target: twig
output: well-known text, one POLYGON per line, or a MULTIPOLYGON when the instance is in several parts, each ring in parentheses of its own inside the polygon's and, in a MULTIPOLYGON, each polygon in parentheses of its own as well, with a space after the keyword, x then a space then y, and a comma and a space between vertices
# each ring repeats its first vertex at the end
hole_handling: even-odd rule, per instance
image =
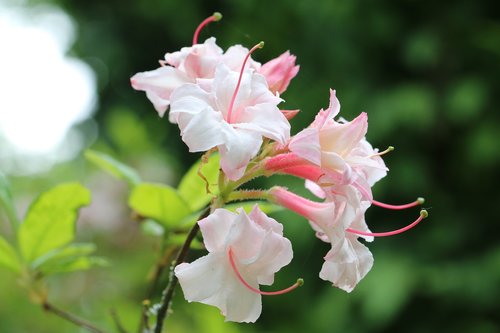
POLYGON ((178 248, 177 247, 173 247, 171 248, 167 248, 164 252, 160 260, 155 267, 151 284, 148 291, 145 299, 147 300, 151 299, 164 270, 167 266, 170 261, 171 263, 171 258, 175 252, 178 248))
MULTIPOLYGON (((199 230, 199 226, 196 222, 191 229, 184 243, 171 267, 172 273, 167 286, 164 290, 162 294, 161 306, 158 310, 157 315, 157 319, 155 328, 154 333, 162 333, 163 324, 167 316, 167 313, 170 307, 175 288, 178 282, 177 278, 173 272, 174 267, 179 263, 183 262, 189 250, 191 242, 195 237, 199 230)), ((211 210, 207 207, 203 213, 198 219, 198 221, 208 216, 210 211, 211 210)))
POLYGON ((101 330, 85 320, 78 317, 72 314, 60 309, 45 301, 42 305, 44 310, 52 313, 67 321, 71 322, 75 325, 85 329, 93 333, 105 333, 101 330))
POLYGON ((142 331, 144 328, 146 332, 150 332, 149 317, 149 309, 151 304, 149 300, 144 300, 142 304, 143 306, 141 317, 141 330, 139 333, 140 333, 144 332, 142 331))
POLYGON ((119 333, 127 333, 127 332, 123 326, 117 313, 115 309, 113 307, 110 311, 111 316, 115 324, 116 328, 119 333))
POLYGON ((147 320, 149 319, 147 311, 149 310, 150 300, 153 296, 155 290, 165 269, 178 248, 176 247, 170 247, 164 250, 160 259, 155 266, 151 284, 150 285, 145 298, 143 302, 143 311, 141 312, 141 316, 137 332, 142 333, 144 330, 149 331, 148 323, 147 320))

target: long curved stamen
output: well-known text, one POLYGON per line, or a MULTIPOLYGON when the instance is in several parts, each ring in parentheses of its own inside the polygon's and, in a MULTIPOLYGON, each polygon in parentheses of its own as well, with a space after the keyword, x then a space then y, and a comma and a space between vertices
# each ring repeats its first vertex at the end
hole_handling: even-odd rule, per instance
POLYGON ((198 43, 198 38, 201 31, 205 26, 212 22, 215 22, 221 20, 222 16, 222 14, 218 12, 216 12, 201 22, 196 29, 194 34, 193 37, 193 42, 192 44, 194 45, 198 43))
POLYGON ((265 43, 261 41, 261 42, 252 47, 244 59, 243 63, 235 90, 231 99, 227 115, 227 122, 231 124, 231 119, 232 111, 233 109, 236 96, 240 87, 242 77, 245 67, 247 61, 251 54, 257 49, 263 48, 265 43))
POLYGON ((428 217, 428 213, 426 210, 422 210, 421 209, 419 218, 417 219, 412 223, 407 226, 393 231, 387 232, 374 233, 361 231, 349 228, 345 231, 352 233, 362 236, 383 237, 396 235, 404 232, 414 227, 421 222, 424 218, 428 217))
POLYGON ((379 207, 392 210, 402 210, 414 207, 420 205, 422 205, 425 201, 425 199, 420 197, 416 200, 410 203, 401 205, 397 205, 387 204, 374 200, 372 200, 372 204, 379 207))
POLYGON ((230 247, 228 253, 231 266, 232 268, 241 283, 247 288, 253 292, 263 295, 271 296, 275 295, 279 295, 287 293, 303 285, 303 279, 298 279, 296 283, 289 287, 282 290, 271 292, 262 291, 249 285, 243 278, 237 268, 234 260, 233 253, 231 248, 230 247))
POLYGON ((378 156, 382 156, 388 153, 393 151, 395 148, 393 146, 389 146, 387 149, 381 152, 376 153, 369 156, 370 158, 373 157, 378 156))

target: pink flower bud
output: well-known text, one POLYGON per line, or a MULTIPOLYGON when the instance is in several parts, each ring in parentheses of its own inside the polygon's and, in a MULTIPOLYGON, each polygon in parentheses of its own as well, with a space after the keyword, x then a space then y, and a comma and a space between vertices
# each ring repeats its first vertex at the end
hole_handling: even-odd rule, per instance
POLYGON ((297 75, 300 66, 296 65, 295 64, 296 57, 294 55, 290 55, 289 50, 284 53, 276 58, 271 60, 263 65, 259 71, 260 74, 264 75, 266 79, 270 89, 273 93, 277 92, 281 94, 286 90, 291 80, 297 75))

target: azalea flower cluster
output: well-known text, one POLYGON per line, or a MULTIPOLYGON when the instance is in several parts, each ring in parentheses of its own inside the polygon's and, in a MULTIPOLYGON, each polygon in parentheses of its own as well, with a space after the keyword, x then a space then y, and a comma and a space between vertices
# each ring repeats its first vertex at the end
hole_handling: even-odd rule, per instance
POLYGON ((289 288, 273 292, 261 291, 259 285, 272 285, 275 273, 291 262, 293 256, 291 242, 283 236, 283 225, 262 212, 257 204, 249 214, 241 208, 233 212, 223 208, 227 202, 255 199, 266 200, 286 208, 306 218, 318 239, 331 245, 331 249, 326 253, 319 277, 350 293, 373 266, 373 255, 360 239, 370 243, 375 237, 394 235, 410 229, 428 215, 424 209, 415 221, 406 227, 390 232, 374 233, 369 230, 364 217, 367 209, 372 205, 393 209, 406 209, 422 204, 423 199, 399 206, 384 204, 373 199, 371 188, 386 175, 388 170, 382 158, 392 147, 379 153, 366 139, 368 124, 367 113, 362 113, 351 122, 339 117, 340 105, 334 90, 330 90, 330 102, 327 109, 320 110, 311 124, 294 136, 290 135, 290 121, 299 110, 286 110, 279 107, 284 101, 281 97, 299 70, 295 57, 288 52, 262 65, 250 56, 264 45, 260 43, 249 49, 239 45, 232 46, 224 52, 213 37, 198 44, 199 33, 208 23, 220 20, 221 14, 215 13, 200 24, 194 34, 192 46, 167 54, 158 69, 136 74, 130 80, 134 88, 145 92, 162 118, 168 110, 168 121, 178 125, 183 140, 191 152, 218 152, 220 156, 219 192, 211 204, 210 215, 198 222, 208 254, 190 263, 181 263, 175 267, 175 272, 187 300, 217 306, 228 321, 255 322, 261 313, 261 295, 279 295, 294 289, 302 284, 301 278, 289 288), (265 190, 240 190, 241 186, 256 177, 286 174, 305 179, 305 185, 318 199, 314 201, 307 199, 278 186, 265 190))

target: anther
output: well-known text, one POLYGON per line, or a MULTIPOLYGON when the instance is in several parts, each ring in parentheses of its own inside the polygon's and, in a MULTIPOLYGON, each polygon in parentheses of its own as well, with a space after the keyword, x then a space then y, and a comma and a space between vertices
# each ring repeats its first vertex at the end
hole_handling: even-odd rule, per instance
POLYGON ((372 200, 372 204, 379 207, 392 210, 402 210, 414 207, 420 205, 421 205, 425 202, 424 198, 419 197, 414 201, 410 203, 406 204, 399 205, 395 205, 383 203, 375 200, 372 200))
POLYGON ((264 47, 264 43, 262 40, 261 42, 252 47, 244 59, 235 90, 231 99, 227 115, 227 122, 231 124, 231 118, 232 112, 234 105, 235 99, 239 89, 241 82, 242 77, 245 67, 247 61, 250 56, 256 49, 260 49, 264 47))
POLYGON ((404 232, 414 227, 422 221, 423 219, 428 217, 428 213, 425 209, 420 211, 420 216, 413 222, 405 227, 393 231, 374 233, 361 231, 349 228, 345 231, 352 233, 362 236, 381 237, 391 236, 399 234, 404 232))
POLYGON ((228 254, 231 266, 236 275, 241 283, 247 288, 251 291, 259 294, 268 296, 281 295, 289 292, 303 285, 305 281, 301 278, 297 279, 296 283, 289 287, 282 290, 271 292, 262 291, 258 289, 253 287, 245 281, 243 277, 241 275, 236 266, 233 255, 233 252, 231 248, 229 248, 228 254))
POLYGON ((389 146, 387 149, 381 152, 376 153, 369 156, 370 158, 373 157, 378 156, 382 156, 388 153, 393 151, 395 148, 393 146, 389 146))
POLYGON ((216 12, 201 22, 196 29, 194 34, 193 37, 193 45, 197 44, 198 42, 198 38, 201 31, 205 26, 212 22, 216 22, 221 20, 222 18, 222 14, 218 12, 216 12))

